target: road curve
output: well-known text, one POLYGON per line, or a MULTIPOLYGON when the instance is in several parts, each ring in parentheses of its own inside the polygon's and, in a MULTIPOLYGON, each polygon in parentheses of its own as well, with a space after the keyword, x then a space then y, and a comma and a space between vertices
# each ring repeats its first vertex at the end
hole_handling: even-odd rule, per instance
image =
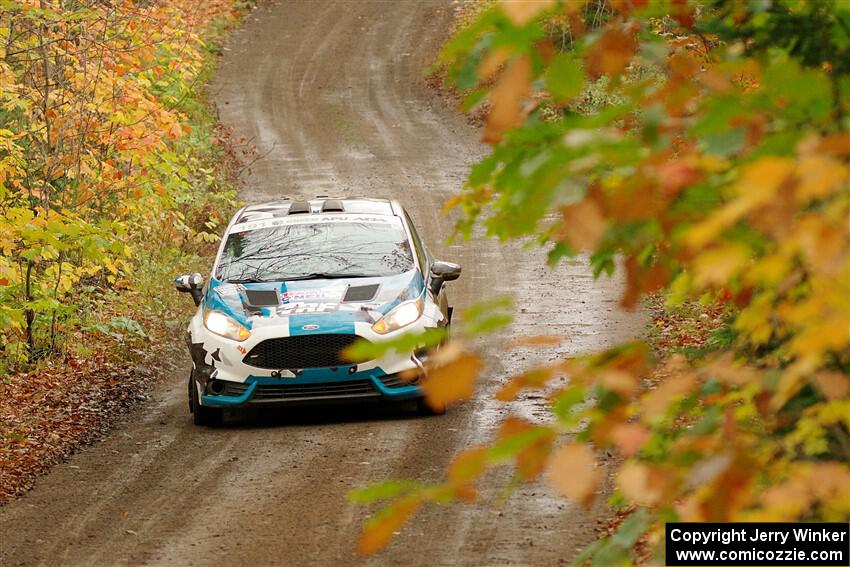
POLYGON ((476 131, 425 86, 423 77, 452 20, 449 2, 357 0, 328 2, 289 0, 258 9, 231 39, 212 88, 222 122, 257 145, 260 157, 242 176, 241 198, 249 202, 284 196, 367 195, 398 198, 408 209, 437 257, 462 263, 465 275, 450 288, 456 307, 503 293, 515 293, 521 310, 511 333, 522 335, 557 333, 569 338, 562 347, 544 352, 502 352, 494 338, 479 341, 490 363, 475 400, 435 418, 416 418, 405 408, 330 408, 252 415, 219 429, 193 428, 186 410, 185 367, 157 388, 150 402, 107 438, 56 467, 27 495, 0 509, 0 565, 554 565, 565 563, 590 540, 601 507, 586 513, 556 498, 545 486, 521 487, 506 497, 497 486, 509 473, 494 473, 480 503, 427 509, 399 534, 386 552, 370 558, 358 558, 353 551, 362 520, 373 510, 346 502, 347 489, 398 476, 437 481, 454 453, 490 438, 501 417, 511 410, 530 419, 545 419, 544 400, 532 395, 510 405, 497 404, 487 398, 507 377, 535 362, 602 347, 640 332, 642 318, 616 309, 620 284, 615 280, 593 281, 584 262, 577 260, 549 272, 540 253, 485 240, 445 245, 452 223, 440 215, 441 204, 460 189, 470 164, 484 153, 476 131))

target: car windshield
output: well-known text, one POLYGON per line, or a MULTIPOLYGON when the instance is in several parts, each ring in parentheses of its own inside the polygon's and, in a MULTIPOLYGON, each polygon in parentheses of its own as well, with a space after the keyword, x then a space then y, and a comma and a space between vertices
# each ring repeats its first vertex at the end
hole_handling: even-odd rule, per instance
POLYGON ((327 277, 364 277, 400 274, 413 268, 413 259, 405 231, 397 218, 378 221, 368 220, 305 222, 259 227, 229 234, 216 273, 217 279, 235 282, 274 281, 327 277))

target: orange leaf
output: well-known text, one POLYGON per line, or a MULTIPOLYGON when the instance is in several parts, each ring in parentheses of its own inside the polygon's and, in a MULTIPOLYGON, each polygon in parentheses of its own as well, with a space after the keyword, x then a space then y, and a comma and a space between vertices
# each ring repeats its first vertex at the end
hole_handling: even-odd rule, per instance
POLYGON ((510 349, 521 347, 548 346, 559 346, 564 339, 562 336, 544 335, 520 337, 508 342, 505 346, 505 348, 510 349))
POLYGON ((523 480, 528 481, 536 479, 543 471, 547 462, 556 434, 552 431, 547 435, 542 437, 529 446, 520 451, 517 456, 517 476, 523 480))
POLYGON ((464 451, 456 456, 452 461, 448 469, 448 478, 453 483, 467 483, 478 478, 485 471, 487 464, 487 456, 488 452, 487 448, 479 447, 464 451))
POLYGON ((471 398, 474 391, 474 383, 481 369, 482 361, 478 355, 470 353, 464 353, 446 364, 430 370, 426 378, 422 382, 421 387, 426 396, 428 403, 433 407, 442 407, 450 403, 471 398))
POLYGON ((509 129, 517 126, 521 123, 523 115, 522 108, 522 102, 530 93, 530 86, 532 77, 531 60, 527 55, 523 55, 508 66, 506 70, 501 74, 495 87, 489 93, 491 108, 488 114, 482 138, 485 142, 494 144, 500 141, 504 132, 509 129))
POLYGON ((636 377, 629 373, 621 370, 613 369, 604 369, 598 375, 599 381, 606 389, 624 396, 628 396, 634 392, 638 384, 636 377))
POLYGON ((834 400, 846 398, 850 392, 850 378, 846 375, 839 372, 819 372, 814 376, 814 380, 818 387, 828 400, 834 400))
POLYGON ((560 240, 565 241, 579 249, 594 250, 605 233, 607 226, 602 210, 596 202, 590 199, 586 199, 573 205, 561 207, 562 224, 555 236, 560 240))
POLYGON ((399 530, 421 504, 419 496, 413 496, 401 500, 391 505, 369 521, 363 528, 358 544, 358 552, 365 555, 374 553, 385 547, 391 539, 394 533, 399 530))
POLYGON ((611 439, 623 455, 627 456, 631 456, 637 453, 647 441, 650 435, 648 430, 644 427, 635 423, 624 423, 614 427, 610 434, 611 439))
POLYGON ((643 397, 642 404, 642 414, 647 418, 651 418, 661 413, 673 402, 679 399, 693 390, 697 384, 696 378, 690 374, 675 376, 667 380, 655 389, 643 397))
POLYGON ((797 204, 803 204, 812 199, 820 198, 829 194, 842 183, 846 185, 849 174, 846 167, 836 160, 826 156, 818 155, 811 155, 801 159, 797 168, 797 174, 800 180, 796 195, 797 204))
POLYGON ((460 195, 456 195, 447 200, 443 206, 441 212, 444 214, 448 213, 450 210, 462 203, 462 198, 460 195))
POLYGON ((633 33, 621 28, 610 28, 595 42, 591 45, 585 56, 587 74, 594 79, 606 75, 614 77, 620 74, 630 62, 635 52, 637 44, 633 33))
POLYGON ((501 0, 500 7, 504 14, 517 26, 523 26, 531 21, 545 9, 555 4, 555 0, 501 0))
POLYGON ((596 463, 595 455, 589 446, 582 444, 567 444, 555 450, 549 462, 548 471, 550 482, 555 489, 566 498, 587 508, 591 505, 595 497, 595 492, 601 477, 600 471, 595 467, 596 463))
POLYGON ((758 381, 760 376, 758 372, 751 368, 735 362, 733 353, 727 353, 717 358, 707 365, 702 368, 702 373, 719 381, 724 384, 741 385, 758 381))
POLYGON ((617 484, 624 496, 632 503, 644 506, 653 506, 659 503, 672 485, 674 478, 670 472, 660 468, 632 461, 628 461, 621 466, 617 479, 617 484))
POLYGON ((495 396, 497 400, 504 401, 514 400, 523 388, 540 388, 546 385, 549 380, 562 370, 560 365, 553 366, 534 368, 514 377, 506 384, 501 387, 497 392, 495 396))
POLYGON ((487 55, 479 65, 477 69, 477 76, 482 80, 488 79, 501 69, 504 64, 509 60, 511 52, 506 48, 496 48, 488 53, 487 55))

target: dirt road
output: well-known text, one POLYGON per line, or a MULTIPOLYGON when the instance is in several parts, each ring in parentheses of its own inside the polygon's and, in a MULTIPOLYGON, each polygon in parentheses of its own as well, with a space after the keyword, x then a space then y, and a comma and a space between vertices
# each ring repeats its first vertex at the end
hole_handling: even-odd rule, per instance
POLYGON ((549 273, 539 253, 482 240, 446 246, 452 222, 439 214, 441 204, 461 187, 468 166, 484 152, 475 130, 424 86, 423 75, 451 22, 451 7, 447 2, 354 0, 329 2, 291 0, 258 10, 231 39, 213 89, 223 122, 257 144, 262 157, 243 177, 242 199, 253 202, 272 197, 353 194, 398 198, 404 203, 439 258, 461 262, 465 275, 450 288, 457 308, 489 296, 513 291, 521 308, 513 334, 562 333, 570 338, 558 351, 505 353, 482 339, 491 363, 477 399, 436 418, 417 418, 402 408, 330 408, 249 416, 218 430, 191 426, 184 393, 187 368, 164 381, 151 402, 105 440, 81 452, 40 480, 30 493, 0 510, 0 565, 556 565, 566 562, 591 539, 598 509, 587 514, 554 497, 544 485, 520 489, 498 506, 498 489, 485 490, 482 503, 429 509, 415 518, 384 553, 364 560, 353 553, 359 527, 370 510, 345 501, 347 489, 389 478, 439 479, 452 454, 490 438, 500 416, 511 410, 533 419, 544 419, 543 401, 530 397, 506 407, 487 399, 501 381, 536 360, 598 348, 639 332, 641 319, 617 310, 618 282, 594 282, 582 261, 575 261, 549 273))

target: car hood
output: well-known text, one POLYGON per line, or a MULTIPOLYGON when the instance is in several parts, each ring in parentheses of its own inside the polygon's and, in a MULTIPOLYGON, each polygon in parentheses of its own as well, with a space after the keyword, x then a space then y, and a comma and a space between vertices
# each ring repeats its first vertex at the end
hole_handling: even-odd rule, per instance
POLYGON ((285 282, 268 282, 236 284, 213 279, 209 282, 203 307, 223 311, 249 329, 270 325, 289 325, 291 335, 311 333, 354 333, 354 322, 363 322, 372 324, 401 302, 419 297, 424 291, 424 280, 419 270, 412 270, 398 275, 368 278, 298 280, 285 282))

